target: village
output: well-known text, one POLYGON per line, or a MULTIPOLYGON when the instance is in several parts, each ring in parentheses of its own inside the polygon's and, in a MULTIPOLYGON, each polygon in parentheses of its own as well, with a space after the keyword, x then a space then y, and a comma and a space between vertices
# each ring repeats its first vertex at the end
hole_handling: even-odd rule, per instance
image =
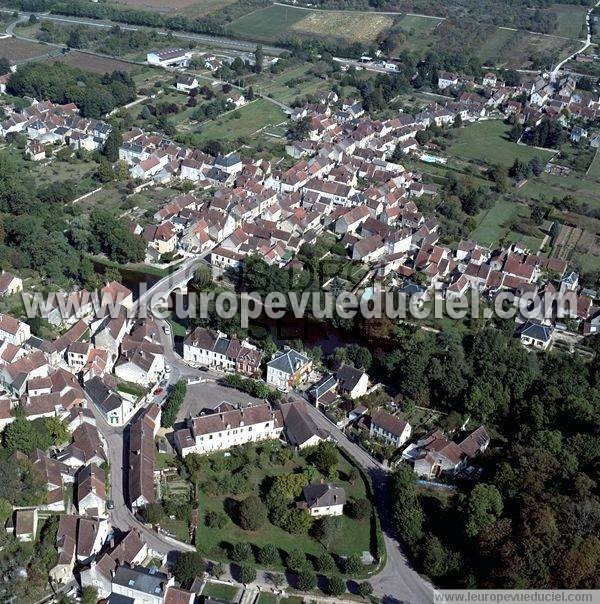
MULTIPOLYGON (((450 426, 446 414, 394 394, 359 362, 347 356, 337 363, 295 343, 240 336, 237 330, 166 318, 135 316, 145 295, 109 275, 97 292, 81 287, 58 291, 40 318, 59 337, 43 338, 21 317, 0 313, 0 430, 14 449, 8 458, 20 482, 34 475, 42 494, 4 514, 5 530, 21 543, 36 546, 45 523, 56 521, 51 545, 59 555, 47 574, 54 596, 88 593, 110 603, 192 604, 202 595, 205 602, 290 602, 317 587, 317 574, 329 597, 388 595, 387 576, 407 572, 419 593, 429 592, 431 584, 384 553, 398 543, 383 526, 377 511, 390 472, 409 468, 419 485, 445 493, 480 482, 483 456, 498 433, 474 417, 450 426), (197 477, 203 472, 224 489, 217 494, 197 477), (274 504, 279 487, 287 495, 282 509, 274 504), (267 557, 272 542, 281 543, 281 551, 267 557), (224 479, 239 474, 244 488, 224 479), (300 549, 304 564, 289 562, 300 549), (338 538, 342 529, 356 540, 338 538), (247 516, 262 518, 256 526, 247 516)), ((510 336, 526 350, 541 355, 555 350, 590 359, 589 338, 600 332, 600 292, 582 282, 579 268, 550 252, 560 227, 551 222, 538 249, 516 238, 492 245, 461 235, 450 245, 439 208, 446 190, 426 169, 448 163, 438 132, 457 131, 494 121, 515 128, 517 145, 538 149, 528 136, 548 120, 558 123, 571 143, 600 150, 600 98, 597 90, 582 91, 574 74, 543 72, 510 86, 493 70, 480 79, 440 70, 435 91, 412 112, 401 110, 391 119, 374 120, 359 95, 342 98, 324 82, 312 101, 286 106, 285 157, 249 156, 248 149, 212 153, 136 124, 120 134, 117 156, 110 169, 124 174, 135 194, 176 189, 148 214, 125 212, 119 217, 131 237, 143 240, 144 266, 160 275, 150 289, 164 290, 166 298, 195 289, 196 271, 209 271, 206 287, 240 294, 249 282, 244 275, 257 264, 291 277, 307 272, 310 252, 344 270, 324 277, 315 288, 337 294, 344 288, 365 299, 381 288, 416 298, 426 306, 437 296, 449 301, 477 297, 489 305, 509 291, 515 308, 536 296, 572 296, 567 308, 542 308, 538 317, 517 320, 510 336)), ((82 117, 77 105, 32 98, 29 106, 8 108, 0 124, 0 135, 9 145, 20 139, 23 156, 33 164, 52 165, 61 149, 91 153, 104 151, 113 130, 110 120, 82 117)), ((189 49, 174 47, 147 52, 146 64, 169 71, 179 95, 194 100, 201 83, 187 71, 194 56, 189 49)), ((0 298, 32 297, 19 270, 4 270, 0 276, 0 298)), ((215 88, 226 112, 251 104, 248 92, 221 81, 215 88)), ((341 68, 397 70, 391 58, 377 65, 370 60, 348 61, 341 68)), ((544 173, 569 174, 557 150, 540 168, 544 173)), ((205 52, 200 57, 204 69, 217 73, 224 59, 205 52)), ((439 334, 441 324, 408 320, 397 324, 439 334)), ((517 173, 508 187, 525 187, 528 177, 517 173)), ((12 74, 0 77, 0 93, 5 94, 12 74)), ((12 580, 27 581, 27 571, 19 568, 12 580)))

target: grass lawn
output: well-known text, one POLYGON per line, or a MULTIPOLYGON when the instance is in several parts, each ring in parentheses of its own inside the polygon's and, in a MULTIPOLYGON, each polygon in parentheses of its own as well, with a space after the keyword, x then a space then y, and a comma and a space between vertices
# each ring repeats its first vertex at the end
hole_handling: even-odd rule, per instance
POLYGON ((536 252, 542 240, 517 233, 510 233, 506 224, 526 211, 525 206, 506 199, 498 199, 494 206, 485 212, 480 216, 479 223, 476 229, 469 236, 484 246, 492 246, 498 243, 502 239, 506 237, 512 241, 518 240, 526 243, 536 252))
POLYGON ((544 151, 512 142, 506 137, 511 127, 498 120, 488 120, 469 125, 456 131, 456 136, 452 141, 446 154, 460 159, 493 165, 498 164, 510 167, 516 158, 527 162, 536 156, 540 156, 544 162, 548 160, 554 155, 551 151, 544 151))
POLYGON ((443 18, 430 18, 407 14, 402 16, 399 25, 404 33, 406 40, 400 45, 400 49, 404 49, 412 51, 422 51, 429 47, 433 39, 433 34, 436 28, 443 22, 443 18))
POLYGON ((207 582, 204 587, 201 594, 202 596, 231 601, 236 597, 238 591, 237 587, 230 585, 207 582))
POLYGON ((308 12, 304 10, 292 7, 285 7, 277 5, 260 9, 245 15, 234 21, 230 24, 230 28, 234 34, 250 38, 273 42, 278 40, 282 32, 288 30, 297 22, 305 18, 308 12))
MULTIPOLYGON (((268 133, 268 127, 286 121, 286 116, 281 109, 272 103, 263 99, 259 99, 250 103, 215 120, 207 121, 200 126, 198 138, 201 143, 211 140, 234 141, 244 137, 251 137, 259 131, 265 129, 268 133)), ((252 140, 248 140, 248 144, 252 144, 252 140)))
POLYGON ((259 92, 284 103, 289 103, 297 97, 315 93, 318 89, 327 89, 327 82, 310 73, 310 71, 314 66, 310 63, 296 66, 280 74, 274 75, 268 72, 264 72, 261 76, 260 83, 254 88, 259 92))
POLYGON ((586 204, 595 208, 600 208, 600 159, 598 153, 586 177, 577 173, 572 173, 565 177, 543 173, 540 177, 530 179, 518 192, 518 195, 526 198, 550 201, 555 197, 562 198, 568 195, 573 196, 579 204, 586 204))
POLYGON ((588 169, 587 176, 594 179, 600 179, 600 149, 597 149, 594 159, 588 169))
POLYGON ((78 160, 73 156, 67 161, 60 161, 55 158, 40 162, 27 162, 26 166, 31 177, 36 186, 69 180, 75 183, 78 196, 90 191, 98 187, 98 183, 94 181, 92 177, 97 165, 93 162, 84 160, 78 160))
POLYGON ((181 520, 173 519, 166 517, 161 522, 161 526, 167 531, 171 534, 175 536, 175 538, 181 541, 186 543, 190 543, 190 538, 188 524, 181 520))
MULTIPOLYGON (((298 454, 283 463, 277 455, 277 449, 285 446, 276 442, 257 447, 259 453, 254 462, 242 465, 242 470, 221 469, 214 466, 215 462, 222 464, 223 453, 217 453, 209 457, 209 464, 203 469, 198 498, 201 522, 198 529, 199 550, 206 556, 222 559, 228 545, 246 541, 254 546, 262 547, 267 544, 274 544, 281 550, 283 559, 292 549, 300 549, 308 555, 317 556, 325 551, 325 546, 309 535, 293 535, 268 522, 258 530, 253 532, 243 530, 228 517, 224 528, 209 527, 203 522, 207 511, 222 513, 235 508, 235 502, 244 499, 251 493, 259 493, 261 485, 269 478, 298 471, 307 466, 307 460, 298 454), (247 483, 237 495, 227 491, 232 487, 227 486, 231 476, 238 476, 245 466, 250 469, 247 483), (208 482, 218 485, 218 489, 207 489, 208 482)), ((343 515, 341 519, 341 529, 331 544, 329 550, 332 554, 345 555, 358 554, 370 549, 370 519, 355 520, 343 515)), ((334 482, 343 486, 349 499, 366 497, 366 486, 360 478, 353 485, 346 480, 352 465, 339 454, 338 477, 334 482)), ((233 462, 237 465, 237 460, 229 460, 225 463, 233 462)))

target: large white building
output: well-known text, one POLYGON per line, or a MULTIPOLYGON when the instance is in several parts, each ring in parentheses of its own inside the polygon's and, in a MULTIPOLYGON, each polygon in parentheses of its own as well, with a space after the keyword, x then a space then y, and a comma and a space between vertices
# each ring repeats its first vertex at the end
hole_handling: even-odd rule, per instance
POLYGON ((181 48, 172 48, 158 51, 152 51, 147 54, 147 64, 154 65, 165 67, 175 67, 177 68, 188 67, 192 57, 192 53, 181 48))
POLYGON ((269 404, 263 404, 242 408, 215 412, 188 420, 188 427, 177 431, 175 435, 175 446, 182 458, 191 453, 205 454, 215 451, 223 451, 246 443, 279 438, 282 432, 284 423, 281 411, 273 410, 269 404))

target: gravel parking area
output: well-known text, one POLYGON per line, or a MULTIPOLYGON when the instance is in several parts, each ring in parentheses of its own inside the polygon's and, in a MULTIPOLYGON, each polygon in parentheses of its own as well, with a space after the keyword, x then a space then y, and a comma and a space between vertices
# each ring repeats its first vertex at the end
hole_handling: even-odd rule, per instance
POLYGON ((257 404, 263 401, 238 390, 210 381, 210 382, 194 384, 188 384, 186 397, 177 417, 177 421, 182 421, 187 417, 199 415, 202 410, 206 408, 212 408, 224 401, 236 405, 246 406, 250 404, 257 404))

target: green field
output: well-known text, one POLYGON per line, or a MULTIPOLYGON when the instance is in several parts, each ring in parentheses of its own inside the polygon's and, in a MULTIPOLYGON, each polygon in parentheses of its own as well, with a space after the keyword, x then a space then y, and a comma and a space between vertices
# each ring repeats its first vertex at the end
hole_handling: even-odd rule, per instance
POLYGON ((460 129, 456 131, 456 135, 449 147, 447 155, 456 157, 463 160, 492 165, 500 164, 509 167, 513 164, 516 157, 528 163, 534 156, 539 156, 545 161, 549 160, 554 154, 550 151, 544 151, 523 145, 519 145, 506 138, 510 127, 499 120, 490 120, 476 123, 460 129))
POLYGON ((528 245, 533 251, 537 251, 541 243, 541 238, 533 237, 510 231, 508 224, 510 221, 528 212, 524 205, 502 198, 497 200, 494 206, 480 215, 477 228, 470 235, 471 238, 481 244, 487 246, 493 246, 505 238, 508 241, 521 241, 528 245))
POLYGON ((380 32, 390 27, 393 23, 393 16, 372 12, 307 10, 289 6, 273 5, 245 15, 234 21, 229 25, 232 32, 242 37, 269 42, 276 42, 293 35, 344 40, 348 42, 361 42, 367 44, 373 41, 380 32))
POLYGON ((251 137, 261 130, 269 131, 269 126, 274 126, 286 121, 287 117, 279 107, 264 99, 259 99, 249 104, 215 120, 208 121, 200 125, 199 132, 199 141, 217 140, 234 141, 242 137, 251 137))
POLYGON ((555 197, 562 198, 568 195, 572 196, 580 204, 587 204, 596 208, 600 208, 600 160, 597 155, 590 171, 587 176, 573 172, 565 177, 547 174, 543 174, 537 178, 530 179, 518 192, 519 196, 545 201, 550 201, 555 197))
POLYGON ((585 32, 583 30, 585 26, 585 17, 588 7, 580 5, 560 4, 555 4, 551 6, 550 10, 558 15, 558 29, 553 33, 559 36, 574 38, 585 38, 585 32))
POLYGON ((496 63, 498 58, 502 53, 504 48, 515 36, 515 32, 511 30, 497 28, 491 35, 487 37, 484 43, 477 49, 477 55, 484 64, 496 63))

